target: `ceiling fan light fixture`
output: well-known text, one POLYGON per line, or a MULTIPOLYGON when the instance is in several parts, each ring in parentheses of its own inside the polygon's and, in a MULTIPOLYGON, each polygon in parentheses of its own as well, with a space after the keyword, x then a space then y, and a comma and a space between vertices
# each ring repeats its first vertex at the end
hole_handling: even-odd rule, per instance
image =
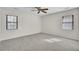
POLYGON ((36 13, 39 14, 40 12, 47 13, 47 12, 45 11, 49 9, 45 7, 33 7, 36 8, 38 12, 36 13))

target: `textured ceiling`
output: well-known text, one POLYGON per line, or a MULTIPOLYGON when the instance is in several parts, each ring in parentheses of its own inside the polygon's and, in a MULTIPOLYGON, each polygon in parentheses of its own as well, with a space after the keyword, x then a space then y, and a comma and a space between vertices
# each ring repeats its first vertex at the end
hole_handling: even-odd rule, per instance
POLYGON ((30 12, 34 14, 42 16, 45 15, 51 14, 63 11, 68 10, 75 8, 77 7, 48 7, 49 11, 48 9, 46 14, 41 12, 40 14, 37 14, 37 11, 32 11, 36 9, 33 7, 1 7, 0 9, 11 10, 16 10, 24 12, 30 12))
POLYGON ((75 7, 50 7, 48 8, 49 10, 48 9, 47 14, 41 13, 39 14, 42 15, 46 15, 55 13, 67 10, 73 9, 75 7))

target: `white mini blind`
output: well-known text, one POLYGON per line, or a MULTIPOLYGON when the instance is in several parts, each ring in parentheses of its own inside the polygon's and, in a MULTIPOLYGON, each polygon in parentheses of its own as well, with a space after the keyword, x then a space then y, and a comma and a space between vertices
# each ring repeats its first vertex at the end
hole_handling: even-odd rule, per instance
POLYGON ((14 30, 18 29, 18 17, 16 16, 7 15, 6 18, 6 29, 9 30, 14 30))
POLYGON ((62 28, 66 30, 72 30, 74 26, 73 27, 74 21, 74 16, 72 15, 66 15, 68 16, 63 16, 62 19, 62 28))

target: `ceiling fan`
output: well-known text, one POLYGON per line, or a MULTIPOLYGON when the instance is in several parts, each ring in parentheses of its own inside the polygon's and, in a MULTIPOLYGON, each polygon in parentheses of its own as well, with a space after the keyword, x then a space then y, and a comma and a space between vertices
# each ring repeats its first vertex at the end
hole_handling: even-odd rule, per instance
POLYGON ((47 8, 37 7, 33 7, 37 9, 36 12, 37 10, 37 14, 41 13, 39 12, 48 13, 45 11, 49 9, 47 8))

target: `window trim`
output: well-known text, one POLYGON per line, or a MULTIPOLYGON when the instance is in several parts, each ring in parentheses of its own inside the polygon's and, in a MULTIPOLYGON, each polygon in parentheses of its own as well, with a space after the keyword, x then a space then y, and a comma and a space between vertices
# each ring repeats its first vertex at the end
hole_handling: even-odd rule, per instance
POLYGON ((18 28, 18 16, 12 15, 6 15, 6 30, 17 30, 18 28), (8 23, 16 23, 16 29, 8 29, 8 23), (16 22, 8 22, 8 16, 15 16, 16 18, 16 22))
MULTIPOLYGON (((64 23, 66 24, 67 23, 72 23, 72 29, 71 30, 75 29, 74 28, 74 15, 65 15, 68 16, 72 16, 72 22, 67 22, 63 22, 63 18, 66 16, 62 16, 62 27, 64 23)), ((70 30, 68 29, 63 29, 66 30, 70 30)))

